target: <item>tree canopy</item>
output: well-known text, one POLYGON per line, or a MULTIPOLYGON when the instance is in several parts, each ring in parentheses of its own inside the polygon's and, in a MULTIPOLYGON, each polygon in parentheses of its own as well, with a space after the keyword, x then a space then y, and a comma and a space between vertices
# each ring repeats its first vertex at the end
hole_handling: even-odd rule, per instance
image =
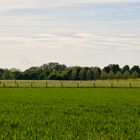
POLYGON ((39 67, 32 67, 24 71, 19 70, 14 68, 10 69, 4 69, 0 68, 0 79, 7 80, 14 80, 12 79, 19 80, 96 80, 100 79, 104 80, 109 79, 125 79, 134 78, 132 79, 140 78, 140 67, 136 65, 131 68, 130 68, 128 64, 121 68, 118 64, 111 64, 101 69, 102 68, 96 67, 82 67, 78 66, 68 67, 66 65, 57 63, 51 63, 45 64, 39 67))

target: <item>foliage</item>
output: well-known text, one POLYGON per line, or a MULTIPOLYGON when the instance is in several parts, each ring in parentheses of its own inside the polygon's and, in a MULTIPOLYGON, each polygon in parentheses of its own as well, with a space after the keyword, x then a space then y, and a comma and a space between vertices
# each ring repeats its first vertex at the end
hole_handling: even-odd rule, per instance
POLYGON ((125 80, 126 79, 131 78, 130 73, 131 72, 128 71, 124 72, 123 76, 125 80))
POLYGON ((112 71, 110 71, 108 75, 109 80, 110 79, 114 79, 115 77, 115 73, 112 71))
POLYGON ((87 68, 81 68, 80 72, 79 73, 79 79, 81 80, 85 80, 86 78, 87 68))
POLYGON ((3 79, 7 80, 14 79, 15 79, 14 74, 13 72, 7 69, 5 69, 3 75, 3 79))
POLYGON ((123 77, 121 72, 119 71, 118 71, 115 76, 116 79, 122 79, 122 77, 123 77))
POLYGON ((139 73, 136 71, 134 71, 131 76, 134 80, 135 79, 139 77, 139 73))
POLYGON ((108 79, 108 75, 105 69, 101 72, 100 78, 103 80, 108 79))
POLYGON ((4 69, 1 69, 0 67, 0 79, 3 79, 4 69))
POLYGON ((101 71, 100 68, 96 67, 93 69, 93 76, 94 80, 95 80, 99 79, 101 71))
POLYGON ((102 69, 98 67, 79 67, 81 66, 67 67, 66 65, 52 62, 54 63, 51 63, 45 64, 39 67, 32 67, 24 71, 21 71, 17 69, 0 69, 0 79, 8 80, 12 79, 21 80, 47 80, 45 79, 54 80, 61 80, 59 79, 66 80, 89 80, 108 79, 119 79, 140 78, 140 67, 136 65, 131 68, 127 65, 126 65, 122 68, 117 64, 111 64, 107 66, 102 69))
POLYGON ((122 73, 127 72, 125 71, 130 71, 130 67, 127 65, 125 65, 122 69, 122 73))
POLYGON ((93 74, 91 70, 87 70, 86 75, 86 80, 92 80, 93 78, 92 79, 93 74))

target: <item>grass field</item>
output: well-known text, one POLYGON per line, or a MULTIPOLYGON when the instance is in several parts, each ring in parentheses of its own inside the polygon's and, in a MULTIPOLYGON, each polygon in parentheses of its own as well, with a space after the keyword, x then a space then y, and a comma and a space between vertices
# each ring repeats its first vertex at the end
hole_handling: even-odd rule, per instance
POLYGON ((52 88, 48 89, 34 88, 36 89, 19 89, 11 88, 13 89, 2 88, 0 91, 0 139, 9 140, 33 140, 37 139, 42 140, 140 140, 140 89, 115 89, 117 88, 111 89, 100 89, 82 88, 76 89, 77 88, 70 89, 64 88, 56 89, 52 88))
POLYGON ((6 80, 1 80, 0 83, 0 88, 80 88, 78 87, 85 88, 117 88, 140 88, 140 79, 135 79, 137 80, 131 79, 127 80, 106 80, 88 81, 56 81, 38 80, 6 80))

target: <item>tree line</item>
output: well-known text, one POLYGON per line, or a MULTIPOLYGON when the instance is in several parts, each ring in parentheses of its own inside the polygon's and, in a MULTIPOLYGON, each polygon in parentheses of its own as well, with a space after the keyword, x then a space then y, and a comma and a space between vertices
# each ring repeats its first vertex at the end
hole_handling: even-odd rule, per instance
POLYGON ((130 68, 128 64, 121 68, 120 67, 118 64, 111 64, 101 69, 102 68, 96 67, 79 67, 81 66, 67 67, 66 65, 57 63, 47 63, 49 64, 45 64, 39 67, 32 67, 24 71, 19 70, 14 68, 10 69, 4 69, 0 68, 0 79, 3 80, 95 80, 102 79, 100 80, 113 79, 125 79, 134 78, 132 79, 140 78, 140 67, 137 65, 136 65, 131 68, 130 68))

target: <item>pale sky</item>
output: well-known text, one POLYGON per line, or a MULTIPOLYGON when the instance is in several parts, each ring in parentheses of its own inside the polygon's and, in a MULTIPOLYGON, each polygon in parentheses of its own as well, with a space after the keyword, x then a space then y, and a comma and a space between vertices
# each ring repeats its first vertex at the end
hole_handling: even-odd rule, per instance
POLYGON ((45 63, 52 62, 59 62, 71 66, 79 65, 82 66, 98 66, 103 67, 109 64, 118 64, 122 66, 126 64, 133 65, 140 65, 140 0, 0 0, 0 68, 11 68, 15 67, 23 70, 32 66, 39 66, 45 63))

